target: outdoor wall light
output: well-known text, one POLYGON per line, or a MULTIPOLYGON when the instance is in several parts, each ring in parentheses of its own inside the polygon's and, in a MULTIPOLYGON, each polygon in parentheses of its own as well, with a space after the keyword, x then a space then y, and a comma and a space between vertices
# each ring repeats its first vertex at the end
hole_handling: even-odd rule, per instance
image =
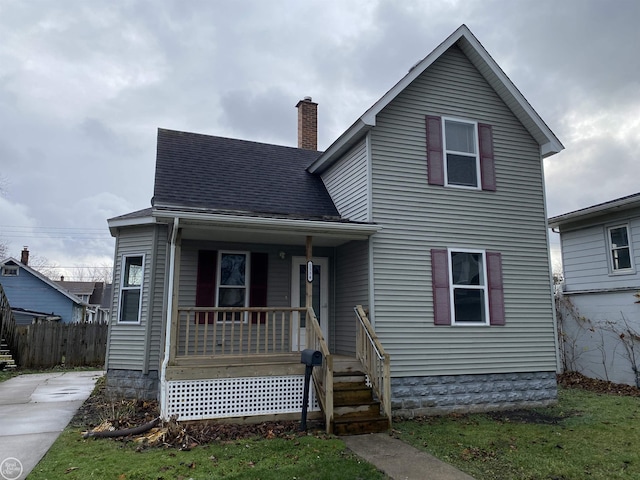
POLYGON ((287 254, 283 251, 280 251, 279 253, 279 257, 283 260, 285 259, 286 255, 287 254))

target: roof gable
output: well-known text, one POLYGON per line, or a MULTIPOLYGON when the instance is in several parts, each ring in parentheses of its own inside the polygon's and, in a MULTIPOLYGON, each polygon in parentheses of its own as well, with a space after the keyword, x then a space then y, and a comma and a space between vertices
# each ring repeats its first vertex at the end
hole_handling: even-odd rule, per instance
POLYGON ((339 217, 338 213, 319 176, 306 172, 307 168, 322 152, 178 131, 159 129, 153 203, 153 207, 192 208, 219 211, 310 217, 339 217))
POLYGON ((71 293, 66 291, 58 286, 56 283, 32 268, 11 257, 1 260, 0 265, 13 264, 17 266, 21 269, 27 272, 41 281, 45 284, 63 295, 75 303, 79 305, 83 305, 84 304, 81 299, 71 293))
POLYGON ((407 74, 372 106, 317 159, 309 168, 310 172, 319 173, 325 170, 345 151, 361 138, 368 130, 376 125, 376 116, 407 87, 450 48, 455 45, 459 47, 538 143, 543 157, 551 156, 565 148, 520 92, 471 32, 466 25, 462 25, 423 59, 411 68, 407 74))

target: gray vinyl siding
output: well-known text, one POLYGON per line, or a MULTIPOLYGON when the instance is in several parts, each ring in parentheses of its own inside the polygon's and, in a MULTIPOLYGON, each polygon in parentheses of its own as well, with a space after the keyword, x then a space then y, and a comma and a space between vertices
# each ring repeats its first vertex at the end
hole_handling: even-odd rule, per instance
POLYGON ((282 249, 277 246, 248 244, 231 244, 216 242, 204 242, 185 240, 182 245, 181 257, 179 307, 194 307, 196 300, 196 293, 198 254, 198 250, 217 250, 257 252, 268 253, 268 279, 267 300, 268 306, 277 307, 290 307, 291 259, 291 255, 304 255, 304 249, 300 248, 295 250, 287 249, 287 253, 292 251, 296 253, 288 253, 284 260, 280 258, 279 253, 282 249))
POLYGON ((149 354, 148 363, 148 370, 160 370, 164 348, 164 334, 166 318, 167 297, 165 293, 168 288, 168 267, 169 253, 168 228, 163 225, 158 225, 155 230, 156 239, 155 252, 155 267, 152 273, 150 269, 149 275, 154 274, 154 282, 152 290, 153 298, 153 302, 151 312, 151 322, 149 335, 148 350, 149 354))
POLYGON ((154 226, 147 227, 133 227, 121 229, 118 237, 115 254, 114 271, 113 301, 110 320, 107 360, 109 369, 120 369, 143 370, 144 366, 146 338, 146 330, 149 308, 149 291, 151 282, 150 275, 151 270, 153 238, 155 230, 154 226), (140 324, 119 323, 119 302, 123 255, 144 255, 144 275, 142 288, 140 324))
POLYGON ((382 230, 373 236, 375 311, 376 331, 392 359, 393 376, 442 375, 539 371, 554 371, 556 367, 552 302, 544 204, 542 164, 538 145, 458 48, 452 47, 380 113, 371 132, 372 164, 372 221, 382 226, 382 230), (434 326, 430 249, 449 247, 485 249, 502 253, 506 327, 434 326), (464 118, 492 125, 496 166, 497 192, 491 192, 427 185, 425 118, 426 114, 464 118))
POLYGON ((564 292, 640 287, 640 275, 638 271, 640 264, 640 212, 636 211, 630 212, 622 212, 606 215, 594 223, 567 231, 561 230, 561 239, 564 275, 565 279, 564 292), (608 227, 627 224, 629 231, 631 252, 634 268, 632 272, 612 272, 609 247, 608 227))
MULTIPOLYGON (((231 243, 184 240, 182 244, 181 253, 180 283, 178 303, 180 307, 194 307, 196 298, 198 250, 223 250, 268 253, 268 270, 267 303, 269 307, 291 307, 291 289, 292 265, 291 260, 293 256, 305 256, 305 250, 303 246, 231 243), (285 258, 280 258, 280 252, 284 252, 285 258)), ((334 248, 314 248, 314 256, 321 257, 329 257, 331 266, 334 253, 334 248)), ((333 336, 334 328, 334 308, 329 308, 329 327, 330 335, 333 336)), ((332 295, 333 283, 332 279, 334 275, 330 271, 329 287, 330 291, 329 296, 330 305, 334 304, 334 295, 332 295)), ((330 337, 330 348, 333 348, 333 339, 330 337)))
POLYGON ((360 303, 367 308, 369 304, 369 241, 353 241, 336 248, 335 299, 335 332, 334 336, 335 353, 345 355, 355 355, 355 342, 356 318, 353 308, 360 303))
POLYGON ((369 206, 366 141, 362 141, 354 147, 340 160, 322 175, 322 179, 332 199, 342 218, 354 221, 369 221, 368 204, 369 206))

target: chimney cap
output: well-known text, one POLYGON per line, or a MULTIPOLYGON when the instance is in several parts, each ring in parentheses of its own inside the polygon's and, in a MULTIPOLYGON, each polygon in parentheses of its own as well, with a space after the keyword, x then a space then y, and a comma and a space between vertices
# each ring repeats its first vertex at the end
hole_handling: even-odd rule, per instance
POLYGON ((313 101, 311 96, 306 96, 302 98, 304 99, 299 100, 297 104, 296 103, 296 108, 297 108, 302 104, 308 104, 317 105, 317 103, 313 101))

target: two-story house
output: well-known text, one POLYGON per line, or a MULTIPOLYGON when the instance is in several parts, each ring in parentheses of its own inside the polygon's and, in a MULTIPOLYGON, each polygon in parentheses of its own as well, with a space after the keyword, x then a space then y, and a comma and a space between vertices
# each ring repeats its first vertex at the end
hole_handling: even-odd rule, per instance
POLYGON ((545 405, 556 400, 556 343, 544 192, 543 160, 564 147, 464 24, 415 66, 323 152, 316 151, 317 105, 308 97, 298 103, 298 148, 159 129, 154 192, 151 208, 110 219, 109 228, 116 241, 114 292, 107 357, 107 385, 115 391, 159 397, 163 416, 190 419, 299 414, 305 369, 299 355, 306 347, 322 352, 323 364, 313 370, 316 400, 330 432, 356 432, 388 426, 391 415, 412 415, 545 405))
POLYGON ((564 367, 591 377, 640 387, 640 305, 639 301, 640 285, 640 194, 634 194, 550 218, 549 226, 559 232, 562 252, 564 283, 558 298, 564 367))

